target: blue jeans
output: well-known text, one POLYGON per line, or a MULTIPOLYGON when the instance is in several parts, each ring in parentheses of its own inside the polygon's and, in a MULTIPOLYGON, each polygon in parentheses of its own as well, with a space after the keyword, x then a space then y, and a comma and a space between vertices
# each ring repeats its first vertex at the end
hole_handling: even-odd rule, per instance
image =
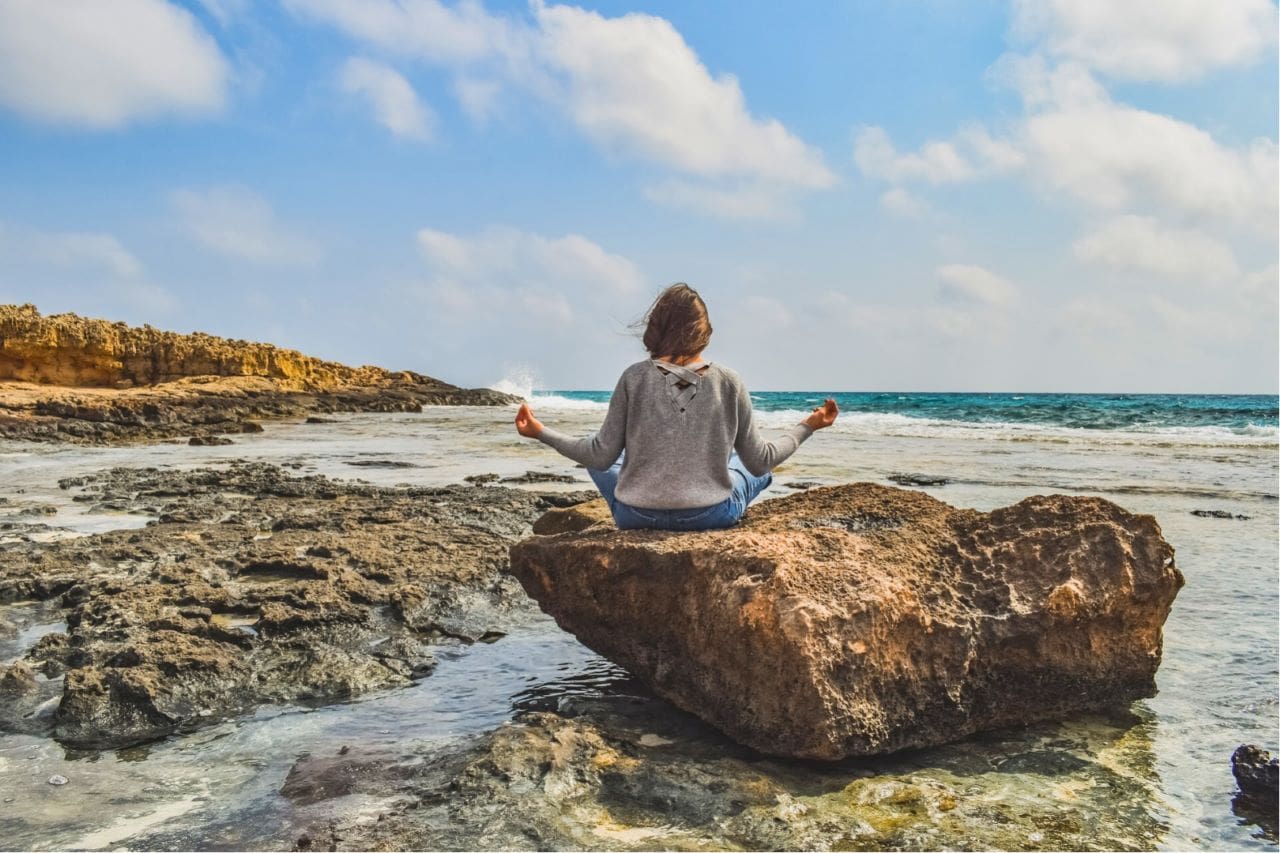
POLYGON ((733 488, 731 494, 721 503, 707 507, 665 510, 632 507, 615 498, 615 490, 625 454, 625 449, 612 466, 604 470, 587 470, 611 509, 616 525, 619 529, 657 529, 687 531, 725 528, 734 526, 742 516, 750 502, 772 483, 772 473, 755 476, 747 470, 735 451, 729 458, 728 465, 733 488))

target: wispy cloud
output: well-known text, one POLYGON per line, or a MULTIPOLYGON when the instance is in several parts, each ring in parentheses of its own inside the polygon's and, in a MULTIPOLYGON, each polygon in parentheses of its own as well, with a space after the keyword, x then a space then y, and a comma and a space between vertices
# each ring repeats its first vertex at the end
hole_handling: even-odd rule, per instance
POLYGON ((339 86, 346 92, 364 99, 373 111, 375 119, 395 136, 412 140, 426 140, 431 137, 435 123, 434 115, 421 101, 409 82, 388 65, 362 57, 351 57, 344 63, 339 74, 339 86))
POLYGON ((198 242, 210 250, 226 256, 256 263, 290 266, 315 264, 323 254, 318 243, 280 222, 266 200, 246 188, 238 186, 222 186, 203 189, 185 189, 174 192, 171 197, 172 205, 186 231, 198 242))
POLYGON ((1108 221, 1076 241, 1073 246, 1076 256, 1083 260, 1120 270, 1150 273, 1166 278, 1186 279, 1200 284, 1221 285, 1239 277, 1238 265, 1230 247, 1197 230, 1164 227, 1155 218, 1126 215, 1108 221))

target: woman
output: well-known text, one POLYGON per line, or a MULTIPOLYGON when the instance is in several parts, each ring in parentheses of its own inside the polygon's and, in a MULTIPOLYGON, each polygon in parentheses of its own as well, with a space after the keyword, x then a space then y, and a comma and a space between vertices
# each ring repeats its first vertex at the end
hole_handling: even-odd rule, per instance
POLYGON ((681 282, 662 291, 646 315, 643 342, 651 357, 628 367, 617 382, 601 429, 592 436, 574 439, 539 423, 526 402, 519 408, 515 423, 520 434, 546 443, 570 459, 583 464, 605 498, 619 529, 649 528, 696 531, 734 526, 750 502, 772 482, 771 470, 796 451, 815 430, 832 425, 839 411, 832 398, 775 442, 762 439, 753 423, 750 397, 740 377, 729 368, 700 359, 712 332, 705 304, 696 291, 681 282))

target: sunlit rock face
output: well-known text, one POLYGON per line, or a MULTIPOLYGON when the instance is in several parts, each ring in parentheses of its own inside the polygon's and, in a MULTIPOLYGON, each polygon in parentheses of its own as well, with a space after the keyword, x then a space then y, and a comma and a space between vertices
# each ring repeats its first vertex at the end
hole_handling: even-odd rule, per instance
POLYGON ((299 389, 320 390, 346 384, 365 384, 388 377, 390 372, 376 368, 353 368, 333 362, 327 362, 269 344, 231 340, 201 333, 183 334, 66 314, 42 316, 33 305, 0 305, 0 379, 79 387, 148 385, 194 376, 257 376, 283 381, 299 389))
POLYGON ((1096 497, 1036 496, 988 513, 954 508, 921 492, 863 483, 816 489, 759 504, 734 529, 694 533, 617 531, 594 506, 552 511, 534 529, 560 532, 530 537, 511 547, 512 571, 545 611, 588 646, 644 679, 656 693, 764 753, 827 760, 941 744, 980 730, 1120 707, 1155 694, 1164 622, 1183 579, 1155 520, 1096 497))
POLYGON ((301 417, 316 412, 418 412, 425 405, 507 405, 520 402, 518 397, 488 389, 466 389, 411 371, 391 371, 376 366, 350 367, 268 344, 225 339, 201 333, 183 334, 64 314, 43 317, 33 305, 0 305, 0 438, 95 443, 262 431, 256 420, 301 417))

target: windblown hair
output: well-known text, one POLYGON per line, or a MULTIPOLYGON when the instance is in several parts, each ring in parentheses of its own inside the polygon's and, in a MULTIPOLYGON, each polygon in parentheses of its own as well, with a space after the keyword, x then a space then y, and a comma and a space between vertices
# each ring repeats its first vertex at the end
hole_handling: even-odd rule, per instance
POLYGON ((647 312, 643 321, 644 329, 642 341, 651 358, 664 356, 676 358, 692 356, 702 351, 708 344, 713 331, 705 304, 696 290, 683 283, 676 283, 662 290, 647 312))

